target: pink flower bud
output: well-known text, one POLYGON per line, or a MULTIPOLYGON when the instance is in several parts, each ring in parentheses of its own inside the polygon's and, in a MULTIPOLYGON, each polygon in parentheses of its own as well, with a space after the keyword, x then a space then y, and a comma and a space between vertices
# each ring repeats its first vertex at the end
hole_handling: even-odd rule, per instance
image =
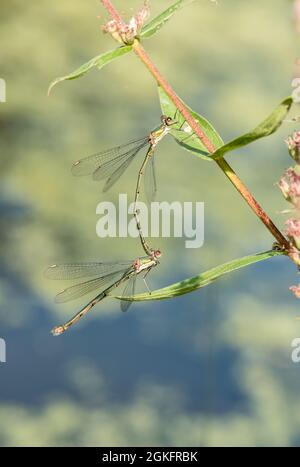
POLYGON ((300 209, 300 174, 297 173, 297 168, 289 168, 280 180, 278 185, 283 195, 287 201, 293 204, 296 209, 300 209))
POLYGON ((150 15, 150 10, 149 6, 146 1, 143 6, 135 16, 134 18, 135 18, 138 30, 138 32, 140 31, 143 26, 150 15))
POLYGON ((103 28, 104 32, 111 33, 117 32, 118 28, 116 20, 110 20, 107 24, 103 26, 103 28))
POLYGON ((286 200, 290 201, 290 186, 288 182, 285 177, 282 177, 279 182, 278 185, 282 193, 286 200))
POLYGON ((300 299, 300 284, 297 286, 292 286, 288 289, 291 290, 293 292, 296 297, 300 299))
POLYGON ((286 223, 286 234, 291 242, 291 244, 295 246, 299 251, 300 249, 300 220, 296 219, 288 219, 286 223))
POLYGON ((145 22, 149 16, 149 12, 150 12, 148 4, 145 2, 144 6, 142 7, 136 15, 131 18, 128 24, 114 20, 109 21, 103 28, 104 32, 110 33, 115 40, 124 44, 132 44, 136 38, 139 34, 145 22))
POLYGON ((108 33, 117 41, 121 43, 123 43, 123 40, 120 33, 122 26, 120 23, 113 19, 114 20, 110 20, 107 24, 103 26, 103 29, 104 33, 108 33))
POLYGON ((300 267, 300 253, 296 247, 292 246, 289 251, 289 256, 292 261, 299 267, 300 267))
POLYGON ((288 147, 289 152, 292 158, 298 163, 300 163, 300 132, 296 132, 285 141, 288 147))

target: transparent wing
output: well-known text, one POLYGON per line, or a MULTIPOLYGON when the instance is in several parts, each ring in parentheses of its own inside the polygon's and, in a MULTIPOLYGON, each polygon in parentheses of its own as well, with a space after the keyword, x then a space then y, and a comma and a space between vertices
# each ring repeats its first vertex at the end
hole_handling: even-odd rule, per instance
POLYGON ((133 160, 136 154, 136 153, 129 158, 124 161, 112 174, 108 179, 105 184, 103 190, 103 192, 107 192, 122 175, 128 167, 133 160))
POLYGON ((122 277, 126 273, 126 269, 122 271, 116 272, 103 277, 93 279, 86 282, 75 285, 64 290, 60 293, 55 298, 56 303, 64 303, 81 297, 96 290, 98 291, 98 295, 102 291, 106 289, 110 285, 111 285, 122 277))
POLYGON ((74 163, 72 167, 72 171, 73 175, 78 176, 90 175, 94 173, 98 168, 113 161, 119 157, 129 155, 136 151, 137 148, 141 148, 143 144, 147 145, 148 141, 148 136, 142 138, 114 148, 101 152, 92 155, 86 158, 80 160, 74 163))
POLYGON ((145 173, 144 178, 144 184, 146 197, 148 202, 150 203, 155 199, 157 191, 157 181, 155 168, 155 164, 154 153, 149 159, 146 165, 145 173))
MULTIPOLYGON (((136 282, 137 274, 134 274, 129 280, 125 288, 124 289, 122 296, 127 297, 132 297, 135 293, 136 282)), ((122 312, 126 312, 132 304, 132 301, 125 300, 121 300, 121 310, 122 312)))
POLYGON ((96 276, 99 277, 103 277, 110 274, 123 271, 130 267, 134 261, 128 261, 126 262, 115 262, 103 263, 99 262, 83 263, 64 264, 58 265, 54 265, 47 269, 45 273, 45 276, 50 279, 61 280, 70 280, 96 276))
POLYGON ((97 168, 93 175, 93 179, 97 181, 104 179, 108 179, 103 191, 107 191, 121 176, 128 167, 138 153, 143 148, 148 145, 148 141, 144 141, 140 146, 129 152, 121 155, 110 161, 102 165, 97 168))

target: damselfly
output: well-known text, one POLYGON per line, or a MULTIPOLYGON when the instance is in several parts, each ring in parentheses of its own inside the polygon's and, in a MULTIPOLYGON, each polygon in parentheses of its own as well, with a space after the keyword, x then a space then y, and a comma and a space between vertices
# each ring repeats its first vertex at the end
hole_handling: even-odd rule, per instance
POLYGON ((64 303, 79 298, 98 289, 98 294, 72 318, 64 324, 56 327, 52 330, 52 334, 56 336, 60 335, 69 329, 72 325, 76 323, 84 316, 98 303, 108 296, 112 290, 127 282, 122 295, 128 299, 121 301, 121 311, 127 311, 132 302, 127 298, 134 295, 137 275, 144 273, 143 279, 150 294, 145 278, 152 269, 159 264, 159 259, 161 256, 161 251, 157 250, 152 252, 151 256, 137 258, 135 261, 103 263, 99 262, 55 265, 51 266, 46 272, 46 277, 51 279, 68 280, 81 279, 86 278, 87 280, 72 286, 64 290, 56 296, 56 303, 64 303))
POLYGON ((152 255, 153 251, 147 243, 143 235, 140 222, 138 215, 137 204, 139 200, 141 182, 144 175, 145 177, 145 190, 148 201, 151 202, 155 196, 157 188, 154 159, 154 155, 155 149, 159 142, 170 132, 171 128, 176 122, 170 117, 163 115, 161 118, 162 124, 148 135, 140 139, 128 143, 93 155, 78 161, 73 164, 72 173, 77 176, 92 175, 94 180, 99 180, 106 179, 103 191, 106 192, 122 175, 140 151, 148 146, 148 149, 144 160, 139 172, 134 201, 134 214, 142 245, 147 255, 152 255))

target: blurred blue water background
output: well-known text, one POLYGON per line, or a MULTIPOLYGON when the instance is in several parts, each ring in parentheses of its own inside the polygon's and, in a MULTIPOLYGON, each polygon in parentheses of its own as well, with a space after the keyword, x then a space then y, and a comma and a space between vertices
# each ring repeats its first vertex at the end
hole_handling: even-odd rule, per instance
MULTIPOLYGON (((138 137, 157 125, 160 113, 155 85, 137 58, 131 55, 79 80, 62 84, 47 98, 47 86, 53 78, 70 71, 100 52, 113 47, 110 39, 102 35, 100 28, 106 17, 99 2, 33 1, 29 4, 13 0, 1 6, 0 37, 3 48, 0 59, 0 74, 7 82, 7 104, 0 104, 1 192, 0 215, 0 336, 7 342, 7 364, 0 364, 0 446, 61 446, 59 445, 132 446, 140 445, 233 446, 298 446, 300 436, 300 366, 291 362, 291 340, 299 336, 299 304, 287 288, 298 281, 296 269, 284 258, 275 258, 224 278, 202 290, 173 300, 134 305, 128 314, 120 313, 118 303, 109 299, 64 337, 54 339, 49 333, 50 329, 74 313, 83 302, 60 306, 53 304, 53 297, 64 284, 48 282, 42 274, 48 265, 57 262, 130 259, 142 253, 135 239, 99 239, 96 235, 96 205, 103 200, 117 202, 119 192, 132 194, 138 161, 111 191, 103 196, 101 185, 86 179, 74 179, 70 173, 71 163, 78 158, 138 137)), ((145 44, 152 57, 183 99, 212 122, 226 141, 256 125, 290 92, 299 47, 292 16, 292 3, 285 0, 257 2, 213 2, 201 0, 180 12, 160 33, 145 44)), ((205 201, 205 246, 198 250, 186 250, 183 239, 159 239, 159 245, 164 253, 162 263, 149 279, 152 289, 175 282, 237 257, 269 249, 273 240, 214 164, 206 163, 184 151, 170 139, 163 142, 157 154, 159 182, 158 200, 205 201)), ((231 163, 278 225, 283 226, 285 217, 279 212, 287 207, 274 183, 290 163, 283 140, 295 127, 286 124, 276 135, 228 157, 231 163)), ((141 2, 115 2, 124 14, 132 14, 141 2)), ((152 0, 151 8, 153 16, 172 2, 152 0)))

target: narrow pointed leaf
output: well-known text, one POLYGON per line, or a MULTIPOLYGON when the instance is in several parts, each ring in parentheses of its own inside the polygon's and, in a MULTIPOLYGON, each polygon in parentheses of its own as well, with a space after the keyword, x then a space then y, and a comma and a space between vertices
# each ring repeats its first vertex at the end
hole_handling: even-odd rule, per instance
MULTIPOLYGON (((67 75, 56 79, 50 84, 48 91, 48 95, 50 94, 54 86, 63 81, 77 79, 85 74, 95 67, 100 69, 113 60, 131 51, 133 46, 129 45, 125 45, 123 46, 95 57, 74 71, 67 75)), ((148 38, 157 32, 173 15, 176 11, 186 5, 195 1, 196 0, 178 0, 174 4, 144 26, 140 34, 140 38, 148 38)))
POLYGON ((215 152, 211 157, 216 160, 221 158, 227 153, 234 150, 245 146, 261 138, 266 137, 274 133, 280 127, 282 123, 289 111, 293 103, 292 97, 288 97, 280 103, 280 105, 259 125, 253 130, 239 137, 224 145, 215 152))
POLYGON ((284 252, 276 251, 272 250, 254 255, 243 257, 218 266, 196 276, 171 285, 164 288, 153 291, 151 294, 147 293, 139 294, 132 297, 124 297, 117 296, 118 299, 127 299, 130 301, 139 301, 162 300, 172 298, 189 293, 206 286, 221 277, 227 274, 255 263, 266 260, 279 255, 284 255, 284 252))
POLYGON ((178 0, 172 5, 168 8, 162 13, 156 17, 143 27, 139 37, 143 38, 147 38, 152 36, 167 23, 170 18, 181 8, 186 5, 191 3, 196 0, 178 0))
POLYGON ((50 86, 48 91, 48 95, 49 95, 54 86, 63 81, 68 80, 73 80, 81 77, 87 73, 94 68, 100 69, 112 61, 126 54, 132 50, 132 46, 127 46, 117 47, 119 48, 106 52, 95 57, 71 73, 63 77, 58 78, 53 81, 50 86))
MULTIPOLYGON (((179 144, 185 149, 195 154, 199 157, 211 161, 212 159, 207 149, 197 135, 195 135, 185 120, 169 97, 159 85, 158 89, 161 107, 163 114, 171 117, 175 119, 177 123, 172 126, 171 133, 175 140, 179 144)), ((212 142, 216 148, 220 148, 224 143, 221 137, 210 123, 203 117, 192 110, 185 104, 185 106, 190 112, 194 118, 199 124, 202 130, 212 142)))

